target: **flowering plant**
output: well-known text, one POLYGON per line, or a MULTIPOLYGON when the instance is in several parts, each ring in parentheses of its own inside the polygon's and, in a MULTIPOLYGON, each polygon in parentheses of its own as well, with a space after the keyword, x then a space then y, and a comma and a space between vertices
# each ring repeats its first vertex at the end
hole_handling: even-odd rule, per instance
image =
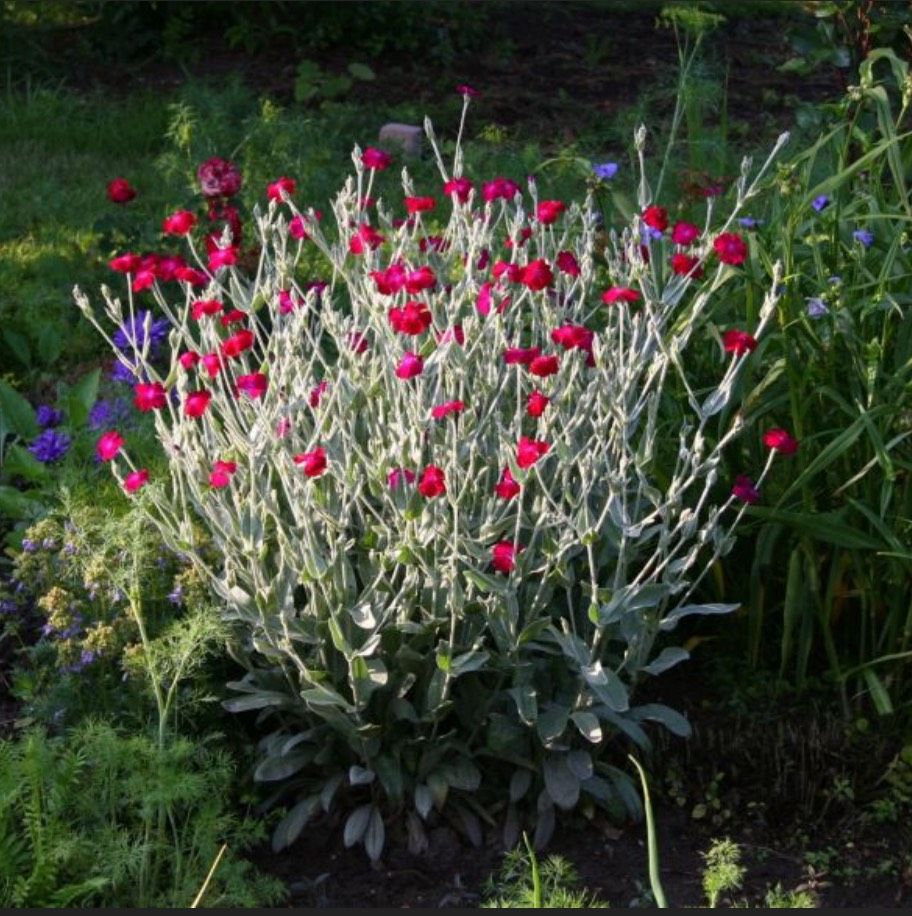
MULTIPOLYGON (((228 709, 260 711, 276 728, 262 743, 257 779, 282 781, 295 802, 275 832, 276 848, 290 843, 321 808, 349 806, 344 841, 380 856, 388 813, 403 813, 413 849, 426 846, 425 825, 446 812, 474 842, 499 814, 508 840, 533 816, 539 843, 550 835, 557 809, 573 808, 582 795, 613 812, 636 811, 636 797, 622 772, 599 755, 615 735, 646 743, 642 723, 653 720, 686 735, 687 720, 664 705, 632 703, 630 686, 687 658, 684 648, 669 646, 654 656, 656 641, 687 615, 727 613, 736 606, 691 601, 708 566, 728 550, 745 501, 717 478, 722 451, 740 431, 738 416, 710 441, 708 426, 729 404, 750 347, 720 353, 716 386, 705 392, 691 387, 683 361, 718 291, 747 255, 729 226, 756 186, 743 166, 735 212, 714 232, 710 202, 705 229, 688 243, 690 255, 709 277, 694 294, 694 271, 666 275, 642 244, 642 219, 612 235, 604 260, 598 256, 592 201, 557 206, 503 177, 476 188, 464 175, 461 151, 448 170, 426 123, 448 200, 435 208, 409 206, 404 220, 378 199, 373 223, 365 212, 382 158, 354 150, 354 173, 333 203, 334 234, 279 189, 256 219, 260 258, 251 276, 229 262, 205 262, 188 232, 188 248, 207 278, 205 290, 186 284, 177 303, 152 282, 148 291, 171 324, 169 367, 151 361, 148 332, 130 360, 170 466, 165 480, 132 465, 127 443, 112 429, 98 450, 174 549, 193 557, 244 637, 246 675, 228 709), (305 245, 316 245, 333 272, 327 289, 306 285, 296 271, 305 245), (196 550, 195 525, 203 527, 222 560, 208 563, 196 550), (450 214, 441 231, 430 220, 446 207, 450 214)), ((107 317, 119 326, 137 312, 131 285, 125 302, 103 288, 107 317)), ((760 337, 776 303, 775 282, 749 334, 760 337)), ((102 334, 109 332, 78 288, 76 302, 102 334)), ((419 199, 408 172, 402 172, 405 201, 419 199)), ((644 167, 639 205, 652 205, 644 167)), ((643 164, 645 129, 635 139, 643 164)))

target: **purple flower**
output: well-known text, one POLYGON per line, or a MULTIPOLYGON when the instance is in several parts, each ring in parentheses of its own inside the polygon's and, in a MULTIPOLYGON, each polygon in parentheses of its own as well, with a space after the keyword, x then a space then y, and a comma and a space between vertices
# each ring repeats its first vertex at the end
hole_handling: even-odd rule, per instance
POLYGON ((663 238, 663 232, 655 228, 644 225, 641 228, 641 239, 643 244, 648 244, 650 240, 658 240, 663 238))
POLYGON ((71 442, 70 436, 63 432, 59 432, 53 429, 48 429, 43 432, 33 441, 28 450, 41 462, 46 464, 55 462, 63 458, 69 449, 71 442))
POLYGON ((763 220, 758 219, 748 216, 739 218, 738 223, 744 228, 749 229, 753 229, 763 224, 763 220))
POLYGON ((592 169, 597 178, 604 180, 611 180, 616 174, 619 167, 616 162, 605 162, 600 164, 593 164, 592 169))
POLYGON ((38 543, 32 539, 24 538, 21 543, 22 550, 26 553, 35 553, 39 548, 38 543))
POLYGON ((830 198, 826 195, 820 195, 813 200, 811 204, 812 208, 817 212, 820 212, 828 206, 830 202, 830 198))
POLYGON ((73 556, 77 552, 77 548, 75 544, 69 542, 64 545, 63 551, 62 551, 65 556, 73 556))
POLYGON ((168 596, 168 600, 175 605, 181 605, 184 599, 182 587, 178 584, 168 596))
POLYGON ((833 275, 828 278, 828 283, 831 285, 839 285, 842 281, 842 277, 838 275, 833 275))
POLYGON ((58 426, 63 421, 63 415, 62 411, 57 410, 50 406, 46 405, 40 405, 36 411, 36 420, 39 426, 44 429, 58 426))
POLYGON ((56 550, 57 546, 57 542, 52 538, 45 538, 42 542, 41 546, 44 550, 51 551, 56 550))
POLYGON ((9 614, 16 613, 19 609, 17 603, 9 599, 2 599, 0 602, 0 614, 9 614))
POLYGON ((807 299, 807 313, 810 318, 814 319, 818 319, 823 317, 829 313, 829 308, 820 297, 812 297, 807 299))
POLYGON ((127 418, 130 413, 128 402, 122 398, 114 399, 101 399, 95 402, 88 415, 88 424, 91 429, 96 430, 113 427, 127 418))
MULTIPOLYGON (((112 336, 112 341, 118 349, 130 356, 130 350, 142 351, 146 341, 145 321, 151 312, 141 309, 136 312, 132 320, 126 320, 112 336)), ((149 328, 149 338, 150 352, 154 353, 167 338, 171 323, 165 318, 151 320, 149 328)))
POLYGON ((864 229, 857 229, 852 234, 854 239, 860 243, 866 248, 870 247, 874 240, 874 235, 871 231, 864 229))

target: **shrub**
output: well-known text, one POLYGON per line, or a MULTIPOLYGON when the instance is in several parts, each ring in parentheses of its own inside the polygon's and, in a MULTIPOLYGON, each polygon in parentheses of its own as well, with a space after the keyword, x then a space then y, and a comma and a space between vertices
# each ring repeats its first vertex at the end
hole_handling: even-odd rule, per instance
MULTIPOLYGON (((118 325, 134 320, 136 295, 149 295, 172 326, 170 365, 158 370, 143 345, 124 355, 169 461, 166 480, 134 465, 114 430, 100 451, 173 548, 193 558, 243 636, 248 670, 227 708, 257 711, 274 729, 261 743, 257 780, 283 782, 277 795, 295 802, 273 836, 276 848, 289 844, 320 809, 346 808, 345 843, 363 843, 374 860, 384 848, 386 815, 404 814, 412 848, 426 847, 424 821, 446 815, 475 843, 498 816, 511 846, 524 819, 535 818, 538 845, 549 838, 557 809, 572 809, 581 797, 618 815, 639 811, 628 776, 597 755, 619 734, 645 746, 644 722, 655 721, 686 735, 687 720, 664 705, 631 703, 632 685, 687 658, 682 647, 653 648, 686 615, 729 613, 735 606, 691 601, 708 566, 727 551, 754 482, 719 481, 720 456, 742 425, 728 410, 739 375, 776 304, 775 280, 754 328, 732 329, 716 352, 712 385, 693 387, 684 368, 689 344, 703 340, 713 300, 738 271, 748 252, 731 227, 738 208, 756 192, 744 163, 735 211, 714 230, 712 200, 682 272, 648 255, 661 209, 652 205, 644 166, 639 198, 642 214, 606 241, 599 236, 590 203, 539 202, 533 181, 525 198, 515 182, 500 177, 477 189, 463 174, 459 148, 450 172, 434 144, 447 203, 419 194, 405 171, 406 219, 371 197, 389 160, 381 150, 354 150, 355 173, 332 204, 336 233, 324 232, 317 212, 294 206, 294 182, 272 187, 268 209, 256 213, 257 247, 243 251, 229 229, 207 242, 207 261, 189 231, 188 246, 207 285, 166 297, 163 277, 132 275, 125 302, 103 289, 107 317, 118 325), (321 251, 333 273, 327 288, 304 281, 295 268, 310 245, 321 251), (208 562, 198 549, 197 524, 211 540, 220 562, 208 562), (708 279, 694 295, 691 280, 704 269, 708 279)), ((102 321, 77 288, 78 306, 106 337, 102 321)), ((762 476, 791 439, 779 430, 762 476)), ((636 150, 644 162, 645 130, 639 131, 636 150)))

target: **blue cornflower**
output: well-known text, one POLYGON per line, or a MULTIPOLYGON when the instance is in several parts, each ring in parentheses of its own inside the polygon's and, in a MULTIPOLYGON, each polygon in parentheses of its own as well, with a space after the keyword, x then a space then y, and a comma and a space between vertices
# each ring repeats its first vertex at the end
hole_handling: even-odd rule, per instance
POLYGON ((618 163, 614 162, 606 162, 599 164, 593 164, 592 169, 597 178, 604 180, 611 180, 616 174, 619 167, 618 163))
POLYGON ((643 244, 647 244, 651 240, 657 240, 661 239, 665 236, 662 231, 658 229, 644 225, 641 225, 641 239, 643 244))
POLYGON ((830 202, 830 198, 826 195, 820 195, 813 200, 811 204, 812 207, 815 211, 820 212, 828 206, 830 202))
POLYGON ((91 429, 96 430, 113 427, 128 417, 130 412, 128 402, 121 398, 108 400, 104 399, 96 401, 89 413, 88 424, 91 429))
POLYGON ((70 436, 66 433, 52 429, 48 429, 43 432, 33 441, 28 450, 42 463, 52 463, 62 459, 69 449, 71 442, 70 436))
POLYGON ((810 318, 814 319, 818 319, 823 317, 829 313, 829 308, 820 297, 809 297, 807 300, 807 313, 810 318))
POLYGON ((866 248, 870 247, 874 240, 874 235, 871 231, 864 229, 857 229, 852 234, 854 239, 860 243, 866 248))
MULTIPOLYGON (((112 336, 112 340, 116 347, 129 355, 130 350, 142 351, 145 344, 145 322, 150 313, 146 310, 139 310, 135 314, 131 322, 128 318, 112 336)), ((150 353, 154 353, 167 338, 171 323, 165 318, 151 320, 149 328, 150 353)))
POLYGON ((763 220, 754 218, 749 216, 739 218, 738 222, 741 226, 747 229, 753 229, 763 224, 763 220))
POLYGON ((58 426, 63 421, 63 415, 62 411, 57 410, 50 406, 46 405, 40 405, 36 411, 36 420, 39 426, 44 429, 58 426))

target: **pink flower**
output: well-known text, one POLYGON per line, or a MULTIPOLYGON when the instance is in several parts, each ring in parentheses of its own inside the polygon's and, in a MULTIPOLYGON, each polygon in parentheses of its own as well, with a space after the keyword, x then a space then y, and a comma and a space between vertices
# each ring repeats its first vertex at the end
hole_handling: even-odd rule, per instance
POLYGON ((312 451, 295 455, 293 458, 294 463, 301 467, 307 477, 315 478, 319 476, 326 470, 327 464, 325 449, 320 446, 312 451))
POLYGON ((656 205, 652 205, 645 208, 642 214, 643 222, 648 226, 663 233, 668 227, 668 214, 666 209, 656 205))
POLYGON ((540 355, 532 359, 529 365, 529 370, 531 374, 540 377, 546 377, 556 374, 559 368, 559 358, 555 355, 540 355))
POLYGON ((235 358, 253 347, 255 340, 253 332, 248 329, 242 329, 222 342, 221 347, 221 351, 224 356, 230 358, 235 358))
POLYGON ((319 405, 321 398, 328 388, 328 382, 324 380, 316 385, 309 393, 309 403, 312 408, 316 409, 319 405))
POLYGON ((402 356, 395 371, 396 376, 404 381, 415 377, 422 373, 424 365, 423 359, 416 353, 409 351, 402 356))
POLYGON ((130 252, 115 257, 109 261, 109 267, 116 272, 129 273, 133 273, 139 268, 141 261, 140 255, 130 252))
POLYGON ((349 332, 347 339, 350 349, 357 354, 362 354, 366 352, 368 348, 368 342, 366 333, 357 331, 349 332))
POLYGON ((294 216, 289 223, 289 235, 296 240, 305 240, 309 238, 308 234, 305 227, 305 222, 303 216, 294 216))
POLYGON ((436 206, 436 202, 435 198, 430 196, 418 197, 410 197, 405 197, 406 212, 412 215, 418 213, 432 211, 436 206))
POLYGON ((747 257, 747 246, 741 237, 735 233, 722 233, 714 240, 713 247, 720 260, 725 264, 734 265, 742 265, 747 257))
POLYGON ((268 388, 268 379, 266 375, 260 372, 238 376, 236 383, 238 391, 245 394, 250 398, 254 400, 262 398, 268 388))
POLYGON ((784 455, 791 455, 798 451, 798 441, 789 434, 786 430, 779 428, 773 428, 766 431, 763 436, 763 442, 765 446, 773 450, 778 451, 784 455))
POLYGON ((547 262, 543 259, 538 259, 531 262, 523 268, 520 277, 520 282, 533 291, 540 291, 553 285, 554 277, 552 272, 547 262))
POLYGON ((448 181, 444 184, 443 191, 447 196, 455 195, 459 202, 464 203, 468 202, 473 186, 472 182, 468 179, 463 177, 448 181))
POLYGON ((435 235, 422 238, 419 242, 419 249, 423 254, 430 249, 440 253, 444 252, 448 249, 449 245, 442 236, 435 235))
POLYGON ((282 417, 276 425, 275 433, 277 438, 284 439, 291 430, 292 426, 291 420, 287 417, 282 417))
POLYGON ((573 277, 578 277, 581 273, 579 263, 571 251, 561 251, 556 258, 556 265, 561 272, 573 277))
POLYGON ((237 194, 241 186, 241 174, 235 165, 230 161, 217 157, 212 157, 204 162, 198 167, 197 176, 200 183, 202 193, 206 198, 231 197, 237 194))
POLYGON ((499 260, 492 266, 492 274, 495 280, 499 280, 503 277, 506 276, 508 282, 517 283, 521 280, 523 269, 521 265, 503 260, 499 260))
POLYGON ((212 397, 211 393, 204 390, 188 393, 184 403, 184 412, 188 417, 197 418, 201 417, 207 410, 212 397))
POLYGON ((246 321, 248 317, 247 313, 239 309, 235 308, 224 314, 220 318, 220 322, 223 327, 229 327, 233 324, 237 324, 246 321))
POLYGON ((197 223, 197 218, 192 212, 185 210, 178 210, 164 219, 162 225, 162 231, 164 234, 181 236, 189 233, 197 223))
POLYGON ((754 351, 757 345, 757 340, 747 332, 735 329, 729 329, 723 336, 723 344, 725 352, 731 352, 738 356, 754 351))
POLYGON ((152 383, 140 383, 134 386, 135 397, 134 404, 140 412, 145 412, 162 409, 166 406, 167 400, 167 396, 166 391, 160 383, 154 382, 152 383))
POLYGON ((679 221, 674 225, 671 235, 671 239, 674 244, 684 246, 689 246, 700 237, 700 230, 696 225, 683 221, 679 221))
POLYGON ((544 412, 551 400, 541 392, 535 389, 528 397, 527 402, 527 411, 528 415, 534 418, 540 417, 544 412))
POLYGON ((541 355, 538 347, 523 348, 517 347, 512 347, 504 350, 504 363, 508 365, 530 365, 534 359, 541 355))
POLYGON ((403 265, 396 263, 381 271, 379 270, 371 271, 370 276, 374 279, 377 290, 383 295, 393 295, 402 289, 405 285, 407 277, 407 271, 403 265))
POLYGON ((426 498, 432 498, 444 495, 447 491, 446 486, 444 470, 438 466, 430 465, 423 469, 417 488, 419 493, 426 498))
POLYGON ((150 475, 148 469, 140 469, 131 472, 125 476, 123 487, 125 491, 129 494, 135 493, 147 484, 150 475))
POLYGON ((117 204, 124 204, 135 198, 137 193, 127 179, 121 177, 114 179, 107 184, 107 196, 110 201, 117 204))
POLYGON ((101 436, 98 441, 96 447, 96 453, 101 461, 110 461, 117 455, 125 443, 125 441, 117 431, 108 431, 101 436))
POLYGON ((280 314, 287 314, 291 312, 297 307, 303 306, 303 301, 296 296, 293 292, 284 289, 279 291, 278 295, 279 309, 280 314))
POLYGON ((185 351, 178 356, 178 361, 183 368, 188 371, 196 366, 200 359, 200 355, 192 351, 185 351))
POLYGON ((760 498, 760 494, 751 478, 745 475, 739 475, 736 479, 731 492, 733 496, 745 503, 752 504, 758 502, 760 498))
MULTIPOLYGON (((513 543, 509 541, 501 541, 494 544, 491 550, 492 558, 492 564, 497 571, 504 574, 508 574, 514 570, 517 550, 513 543)), ((524 548, 520 547, 519 552, 524 548)))
POLYGON ((461 84, 456 86, 456 91, 464 97, 468 98, 471 97, 477 97, 481 94, 477 90, 466 84, 461 84))
POLYGON ((700 264, 699 259, 695 256, 689 255, 682 253, 677 253, 671 256, 670 262, 671 268, 676 275, 685 276, 689 276, 695 279, 702 277, 703 273, 703 268, 700 264))
POLYGON ((431 267, 425 265, 407 274, 405 282, 406 291, 410 294, 414 295, 424 290, 431 289, 436 285, 437 279, 435 274, 431 267))
POLYGON ((431 411, 432 417, 438 420, 443 419, 451 413, 461 413, 464 409, 464 402, 460 400, 453 400, 434 406, 431 411))
POLYGON ((525 469, 532 466, 550 450, 550 444, 544 441, 534 440, 527 437, 521 437, 517 446, 517 463, 520 468, 525 469))
POLYGON ((237 463, 230 461, 216 461, 209 476, 210 485, 214 488, 222 488, 226 487, 230 484, 232 476, 237 471, 237 463))
POLYGON ((158 279, 164 282, 169 282, 175 279, 178 271, 183 269, 187 266, 183 258, 177 255, 164 256, 159 259, 155 268, 155 272, 158 279))
POLYGON ((502 177, 498 177, 488 182, 484 183, 482 195, 485 202, 491 202, 498 199, 503 199, 508 201, 512 201, 516 194, 520 193, 519 185, 514 181, 502 177))
POLYGON ((392 157, 386 152, 380 149, 372 147, 367 147, 362 154, 361 161, 366 168, 379 171, 385 170, 392 163, 392 157))
POLYGON ((393 308, 388 311, 388 318, 394 331, 411 336, 416 336, 427 331, 432 321, 432 316, 426 304, 415 301, 408 301, 403 308, 393 308))
POLYGON ((214 352, 203 355, 200 360, 203 367, 211 378, 215 378, 224 367, 224 362, 220 354, 214 352))
POLYGON ((267 188, 267 198, 271 201, 276 201, 280 203, 287 197, 293 196, 296 191, 296 180, 283 176, 274 182, 269 184, 267 188))
POLYGON ((565 205, 562 201, 556 200, 547 200, 539 203, 537 208, 536 215, 539 222, 545 225, 553 224, 566 209, 565 205))
POLYGON ((576 349, 591 350, 594 336, 594 332, 582 325, 566 324, 551 331, 551 340, 565 349, 576 349))
POLYGON ((506 500, 511 500, 521 492, 521 486, 513 477, 509 468, 505 467, 502 472, 501 477, 494 489, 495 494, 500 498, 506 500))
POLYGON ((232 266, 236 264, 238 259, 238 249, 235 247, 230 247, 223 249, 217 248, 209 254, 208 265, 210 271, 215 271, 222 268, 232 266))
POLYGON ((390 470, 387 476, 387 480, 389 488, 394 490, 405 484, 413 484, 416 474, 408 468, 401 467, 390 470))
MULTIPOLYGON (((532 229, 529 227, 523 227, 520 231, 516 244, 520 247, 524 247, 526 243, 532 236, 532 229)), ((514 247, 514 243, 513 239, 508 237, 503 244, 505 248, 510 249, 514 247)))
POLYGON ((191 308, 191 315, 194 320, 199 321, 205 316, 213 316, 223 312, 224 306, 221 301, 208 299, 206 300, 197 300, 192 303, 191 308))
POLYGON ((384 236, 369 225, 362 223, 349 241, 349 250, 352 254, 359 255, 363 254, 368 250, 373 250, 382 245, 385 240, 384 236))
POLYGON ((208 282, 208 277, 204 272, 190 267, 181 267, 175 273, 175 279, 189 284, 196 287, 205 286, 208 282))
POLYGON ((135 273, 131 286, 133 292, 139 292, 152 287, 155 283, 157 278, 154 270, 141 268, 135 273))
POLYGON ((465 342, 465 335, 462 325, 458 324, 451 328, 437 334, 437 340, 438 344, 444 344, 454 342, 459 346, 463 346, 465 342))
POLYGON ((632 303, 638 302, 642 298, 640 293, 632 288, 620 287, 611 287, 602 294, 601 299, 606 304, 612 304, 617 302, 632 303))

